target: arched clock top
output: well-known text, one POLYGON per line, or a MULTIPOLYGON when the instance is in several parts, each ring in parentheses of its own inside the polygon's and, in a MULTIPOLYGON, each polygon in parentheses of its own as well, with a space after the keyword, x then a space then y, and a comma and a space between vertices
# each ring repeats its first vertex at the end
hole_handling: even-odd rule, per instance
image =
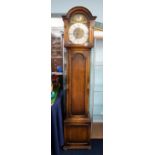
POLYGON ((90 11, 86 8, 81 6, 76 6, 78 7, 75 7, 69 10, 67 14, 63 16, 62 16, 64 20, 67 19, 67 20, 71 18, 73 15, 78 13, 81 14, 85 15, 89 20, 95 20, 96 18, 96 16, 93 16, 90 11))

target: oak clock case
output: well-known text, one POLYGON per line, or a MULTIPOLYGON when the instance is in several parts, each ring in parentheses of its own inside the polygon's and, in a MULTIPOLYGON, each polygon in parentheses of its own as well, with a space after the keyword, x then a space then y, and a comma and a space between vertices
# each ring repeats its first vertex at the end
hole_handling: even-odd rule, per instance
POLYGON ((67 79, 66 86, 67 84, 66 97, 66 103, 65 107, 66 111, 65 113, 64 128, 64 138, 65 140, 64 149, 91 149, 90 140, 91 121, 89 113, 89 92, 90 70, 90 55, 91 49, 94 45, 94 23, 97 16, 92 16, 91 12, 87 8, 81 7, 74 7, 63 17, 64 25, 64 45, 67 51, 67 79))

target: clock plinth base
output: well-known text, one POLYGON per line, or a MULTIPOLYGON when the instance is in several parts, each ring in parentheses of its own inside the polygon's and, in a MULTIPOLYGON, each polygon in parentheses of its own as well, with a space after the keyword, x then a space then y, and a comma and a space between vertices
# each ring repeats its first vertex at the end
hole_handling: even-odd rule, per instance
POLYGON ((91 145, 84 145, 79 143, 79 145, 78 143, 76 147, 76 145, 73 145, 69 144, 71 145, 67 144, 69 145, 64 145, 63 148, 63 150, 67 150, 76 149, 85 149, 90 150, 91 149, 91 145))
POLYGON ((90 140, 91 123, 90 119, 88 118, 79 118, 77 119, 71 118, 69 119, 65 119, 64 124, 64 135, 65 143, 63 148, 64 150, 69 149, 91 149, 90 140))

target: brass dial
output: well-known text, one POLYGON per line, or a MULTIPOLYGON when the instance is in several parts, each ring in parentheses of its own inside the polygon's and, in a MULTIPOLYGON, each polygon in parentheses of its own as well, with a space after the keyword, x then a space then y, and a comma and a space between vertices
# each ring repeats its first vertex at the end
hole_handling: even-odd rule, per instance
POLYGON ((83 37, 84 33, 83 29, 79 28, 76 28, 73 33, 74 36, 78 39, 83 37))
POLYGON ((76 23, 72 25, 71 25, 69 29, 69 39, 72 43, 77 44, 83 44, 87 42, 88 40, 88 28, 85 24, 81 23, 76 23))

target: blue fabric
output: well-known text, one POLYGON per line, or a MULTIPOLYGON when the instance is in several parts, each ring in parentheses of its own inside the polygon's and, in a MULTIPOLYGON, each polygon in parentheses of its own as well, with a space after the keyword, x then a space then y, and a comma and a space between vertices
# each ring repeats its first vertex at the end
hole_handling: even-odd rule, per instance
POLYGON ((60 92, 55 102, 51 107, 51 145, 53 153, 53 155, 61 155, 60 150, 63 145, 64 145, 64 141, 63 126, 63 119, 62 115, 63 103, 63 91, 60 91, 60 92))

